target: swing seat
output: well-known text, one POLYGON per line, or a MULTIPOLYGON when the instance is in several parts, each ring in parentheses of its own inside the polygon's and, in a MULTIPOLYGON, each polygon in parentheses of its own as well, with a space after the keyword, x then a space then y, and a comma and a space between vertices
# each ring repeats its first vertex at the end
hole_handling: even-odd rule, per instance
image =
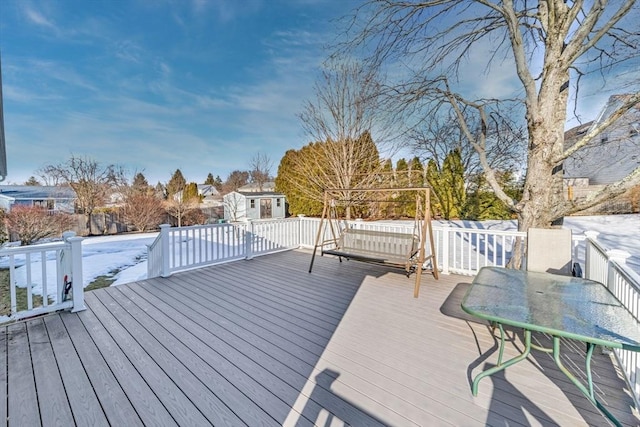
POLYGON ((317 253, 337 256, 341 262, 343 258, 401 268, 405 269, 407 276, 416 272, 413 296, 418 298, 422 272, 426 262, 430 261, 430 270, 437 281, 438 273, 436 262, 435 246, 431 224, 429 187, 407 187, 405 188, 347 188, 325 189, 323 210, 316 236, 308 272, 312 272, 315 258, 317 253), (343 230, 338 221, 337 207, 359 206, 364 207, 377 203, 395 203, 404 201, 397 196, 402 192, 415 192, 415 220, 413 232, 396 232, 365 230, 359 228, 357 224, 349 224, 345 219, 343 230), (374 195, 371 199, 353 198, 354 194, 370 194, 374 195), (427 244, 430 254, 426 256, 427 244))
POLYGON ((347 228, 341 234, 338 239, 337 244, 334 248, 327 249, 323 247, 322 254, 333 255, 344 258, 404 267, 409 274, 414 263, 414 258, 419 249, 420 237, 416 234, 392 232, 378 231, 347 228))

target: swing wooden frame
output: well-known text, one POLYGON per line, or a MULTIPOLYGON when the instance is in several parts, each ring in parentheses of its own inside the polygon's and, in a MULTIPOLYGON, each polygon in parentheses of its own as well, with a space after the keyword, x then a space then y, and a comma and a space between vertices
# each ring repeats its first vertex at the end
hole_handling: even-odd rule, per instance
MULTIPOLYGON (((433 233, 431 224, 430 203, 430 187, 408 187, 406 188, 382 188, 378 189, 356 188, 342 188, 328 189, 324 191, 324 205, 319 227, 316 237, 309 269, 311 274, 318 247, 321 255, 335 255, 342 263, 342 258, 404 269, 408 277, 415 271, 414 298, 418 297, 424 263, 430 261, 432 274, 436 280, 439 278, 433 233), (341 228, 337 217, 336 208, 339 198, 342 194, 365 193, 379 194, 385 192, 397 193, 411 191, 416 193, 414 231, 410 233, 370 230, 345 225, 341 228), (431 254, 426 256, 427 237, 431 254), (329 238, 325 238, 328 229, 329 238)), ((375 200, 381 202, 397 203, 397 200, 375 200)), ((350 205, 351 200, 342 201, 350 205)))

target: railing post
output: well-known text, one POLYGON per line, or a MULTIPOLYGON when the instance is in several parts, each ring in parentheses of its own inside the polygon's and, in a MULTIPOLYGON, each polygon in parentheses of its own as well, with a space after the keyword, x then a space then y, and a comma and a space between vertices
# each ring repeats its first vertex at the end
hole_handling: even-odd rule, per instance
POLYGON ((71 255, 71 273, 73 302, 73 306, 70 312, 75 312, 82 311, 86 309, 84 302, 83 270, 82 263, 82 244, 83 238, 79 237, 75 237, 75 233, 66 235, 65 241, 70 248, 69 252, 71 255))
POLYGON ((251 260, 253 257, 253 252, 254 230, 254 224, 251 219, 247 219, 248 223, 245 233, 245 245, 246 260, 251 260))
POLYGON ((302 247, 303 237, 304 232, 303 234, 304 221, 303 219, 305 215, 303 214, 299 214, 297 215, 298 227, 298 247, 302 247))
POLYGON ((69 239, 76 236, 76 233, 72 231, 67 231, 62 233, 62 237, 65 245, 61 252, 61 256, 57 274, 57 297, 56 302, 59 303, 63 302, 65 283, 65 275, 67 278, 71 277, 72 259, 71 245, 68 242, 69 239))
MULTIPOLYGON (((572 236, 572 241, 573 249, 572 258, 573 262, 577 262, 580 258, 579 257, 579 250, 581 242, 585 242, 586 240, 586 236, 587 235, 584 234, 580 235, 576 235, 572 236)), ((585 250, 585 263, 586 261, 586 248, 585 250)))
POLYGON ((609 290, 614 291, 613 287, 615 283, 615 271, 612 267, 612 261, 620 265, 626 265, 626 259, 632 255, 628 252, 623 250, 614 249, 606 252, 608 260, 607 267, 607 281, 606 285, 609 290))
POLYGON ((449 261, 449 253, 450 225, 448 224, 444 224, 441 226, 442 234, 442 244, 440 252, 442 253, 442 260, 441 264, 443 274, 449 274, 449 270, 450 266, 449 261))
POLYGON ((160 224, 160 234, 161 240, 160 239, 161 250, 161 276, 167 278, 170 274, 170 227, 172 227, 168 224, 160 224))
POLYGON ((592 246, 591 241, 596 241, 598 236, 600 233, 596 231, 589 230, 584 232, 585 237, 586 235, 585 250, 585 260, 584 277, 588 279, 593 279, 592 268, 595 267, 591 265, 592 259, 592 246))

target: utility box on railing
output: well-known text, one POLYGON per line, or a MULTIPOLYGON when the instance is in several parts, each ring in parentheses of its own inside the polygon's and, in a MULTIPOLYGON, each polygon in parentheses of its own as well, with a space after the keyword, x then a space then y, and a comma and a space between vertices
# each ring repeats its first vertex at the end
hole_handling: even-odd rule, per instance
POLYGON ((65 246, 60 257, 60 263, 58 273, 58 293, 57 291, 58 302, 73 301, 72 312, 78 312, 86 309, 84 302, 83 271, 82 262, 82 238, 76 236, 75 232, 66 232, 62 234, 65 246))

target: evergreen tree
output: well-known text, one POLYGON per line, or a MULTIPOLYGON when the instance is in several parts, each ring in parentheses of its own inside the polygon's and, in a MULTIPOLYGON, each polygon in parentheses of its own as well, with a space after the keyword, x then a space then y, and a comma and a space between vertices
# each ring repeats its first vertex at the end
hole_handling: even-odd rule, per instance
MULTIPOLYGON (((487 183, 483 175, 477 175, 472 177, 471 184, 472 190, 467 198, 463 213, 464 219, 475 220, 502 219, 513 219, 514 215, 512 211, 498 198, 487 183)), ((515 199, 522 196, 522 183, 516 181, 514 174, 510 171, 505 171, 498 174, 497 178, 508 194, 515 199)))
POLYGON ((213 185, 219 191, 217 192, 222 192, 223 186, 223 182, 220 176, 218 175, 216 175, 213 185))
POLYGON ((34 176, 30 176, 28 180, 24 183, 24 185, 29 186, 40 186, 41 184, 34 176))
MULTIPOLYGON (((381 174, 380 183, 381 187, 391 188, 396 186, 394 175, 393 164, 391 159, 386 159, 383 163, 381 174)), ((392 216, 394 212, 394 204, 388 200, 384 200, 380 202, 378 215, 382 218, 388 218, 392 216)))
POLYGON ((174 173, 169 181, 166 186, 167 197, 171 197, 184 189, 186 185, 186 180, 183 175, 179 168, 174 173))
POLYGON ((311 143, 303 147, 299 150, 292 149, 287 151, 281 160, 275 181, 276 191, 282 192, 286 195, 290 213, 294 215, 302 214, 312 216, 321 216, 323 207, 323 188, 314 182, 311 176, 320 174, 320 166, 318 165, 316 171, 311 171, 307 168, 302 167, 309 159, 313 158, 322 161, 317 156, 321 155, 320 151, 316 149, 315 144, 311 143), (311 174, 306 174, 307 170, 311 174))
POLYGON ((460 151, 456 149, 450 152, 445 158, 442 165, 438 165, 433 159, 428 162, 426 177, 429 184, 435 197, 432 197, 432 209, 434 213, 441 215, 446 219, 460 218, 466 199, 466 191, 464 177, 464 167, 461 160, 460 151))
MULTIPOLYGON (((409 165, 405 159, 401 158, 396 163, 395 177, 396 179, 396 187, 401 188, 405 188, 410 186, 409 165)), ((404 192, 399 192, 395 198, 396 200, 394 204, 394 214, 399 217, 404 217, 408 216, 408 207, 414 196, 411 193, 403 191, 404 192)))
MULTIPOLYGON (((282 159, 278 169, 278 176, 276 180, 276 187, 287 195, 290 212, 296 214, 319 215, 322 211, 323 189, 371 188, 379 183, 381 166, 378 151, 368 131, 355 140, 341 141, 330 141, 311 143, 298 150, 289 150, 282 159)), ((352 213, 359 215, 368 215, 370 195, 364 192, 352 193, 345 189, 339 197, 343 201, 351 203, 342 203, 343 207, 338 213, 350 218, 352 213)))
POLYGON ((204 184, 209 185, 215 186, 215 180, 212 174, 210 173, 209 173, 205 181, 204 180, 204 184))
POLYGON ((185 203, 193 202, 198 203, 200 202, 200 196, 198 193, 197 183, 192 182, 187 184, 184 189, 182 195, 182 201, 185 203))
POLYGON ((418 157, 414 157, 409 164, 410 176, 409 182, 412 187, 423 187, 425 183, 424 176, 424 168, 421 161, 418 157))
POLYGON ((154 188, 154 193, 157 198, 162 199, 166 199, 167 195, 166 186, 164 185, 159 181, 154 188))
POLYGON ((134 177, 131 187, 134 192, 138 193, 145 194, 149 192, 150 187, 146 179, 143 174, 139 172, 134 177))

